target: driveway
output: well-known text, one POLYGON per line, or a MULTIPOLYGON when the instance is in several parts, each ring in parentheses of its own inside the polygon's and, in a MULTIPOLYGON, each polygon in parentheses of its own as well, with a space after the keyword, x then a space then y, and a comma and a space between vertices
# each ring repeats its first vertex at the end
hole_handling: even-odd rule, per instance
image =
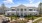
POLYGON ((3 19, 5 19, 5 16, 4 15, 0 15, 0 23, 2 23, 3 19))

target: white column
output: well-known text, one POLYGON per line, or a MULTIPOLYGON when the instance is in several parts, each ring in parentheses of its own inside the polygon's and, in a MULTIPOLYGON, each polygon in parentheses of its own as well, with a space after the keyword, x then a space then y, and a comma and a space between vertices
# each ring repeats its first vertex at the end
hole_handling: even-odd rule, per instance
POLYGON ((24 15, 24 7, 23 9, 23 17, 24 15))
POLYGON ((4 14, 7 15, 7 12, 4 14))
POLYGON ((28 14, 28 8, 26 8, 27 10, 27 16, 28 14))
POLYGON ((20 8, 19 9, 19 17, 21 15, 20 8))

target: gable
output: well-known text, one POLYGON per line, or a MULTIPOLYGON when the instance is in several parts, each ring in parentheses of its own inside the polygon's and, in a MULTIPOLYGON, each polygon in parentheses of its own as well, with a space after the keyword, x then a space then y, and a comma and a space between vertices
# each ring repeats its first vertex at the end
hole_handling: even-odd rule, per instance
POLYGON ((26 6, 25 6, 21 4, 21 5, 18 6, 18 8, 26 8, 26 6))

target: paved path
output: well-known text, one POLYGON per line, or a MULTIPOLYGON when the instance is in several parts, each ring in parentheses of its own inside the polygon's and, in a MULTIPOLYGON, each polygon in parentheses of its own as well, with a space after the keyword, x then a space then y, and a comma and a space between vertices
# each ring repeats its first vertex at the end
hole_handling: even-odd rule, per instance
POLYGON ((3 19, 5 19, 5 16, 1 15, 0 16, 0 23, 2 23, 3 19))
POLYGON ((40 17, 34 20, 32 21, 34 22, 42 18, 42 17, 40 17))
POLYGON ((25 18, 19 18, 19 20, 25 20, 25 18))
POLYGON ((2 17, 0 17, 0 23, 2 23, 2 17))
MULTIPOLYGON (((26 23, 31 23, 36 21, 42 18, 42 17, 40 17, 36 19, 32 21, 33 20, 28 20, 30 21, 26 23)), ((41 21, 37 23, 42 23, 42 21, 41 21)))
POLYGON ((32 20, 28 20, 30 21, 26 23, 32 23, 32 20))

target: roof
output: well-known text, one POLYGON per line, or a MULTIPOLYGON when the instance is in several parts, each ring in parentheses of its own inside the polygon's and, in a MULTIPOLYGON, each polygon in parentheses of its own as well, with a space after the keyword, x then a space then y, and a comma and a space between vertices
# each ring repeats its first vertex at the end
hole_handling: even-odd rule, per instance
POLYGON ((8 13, 13 13, 17 11, 15 11, 5 11, 8 13))
POLYGON ((27 7, 22 4, 17 7, 27 7))
MULTIPOLYGON (((17 7, 22 8, 20 7, 24 8, 22 7, 26 8, 26 6, 22 4, 16 7, 11 7, 12 8, 17 8, 17 7)), ((36 7, 27 7, 30 8, 38 8, 36 7)))

